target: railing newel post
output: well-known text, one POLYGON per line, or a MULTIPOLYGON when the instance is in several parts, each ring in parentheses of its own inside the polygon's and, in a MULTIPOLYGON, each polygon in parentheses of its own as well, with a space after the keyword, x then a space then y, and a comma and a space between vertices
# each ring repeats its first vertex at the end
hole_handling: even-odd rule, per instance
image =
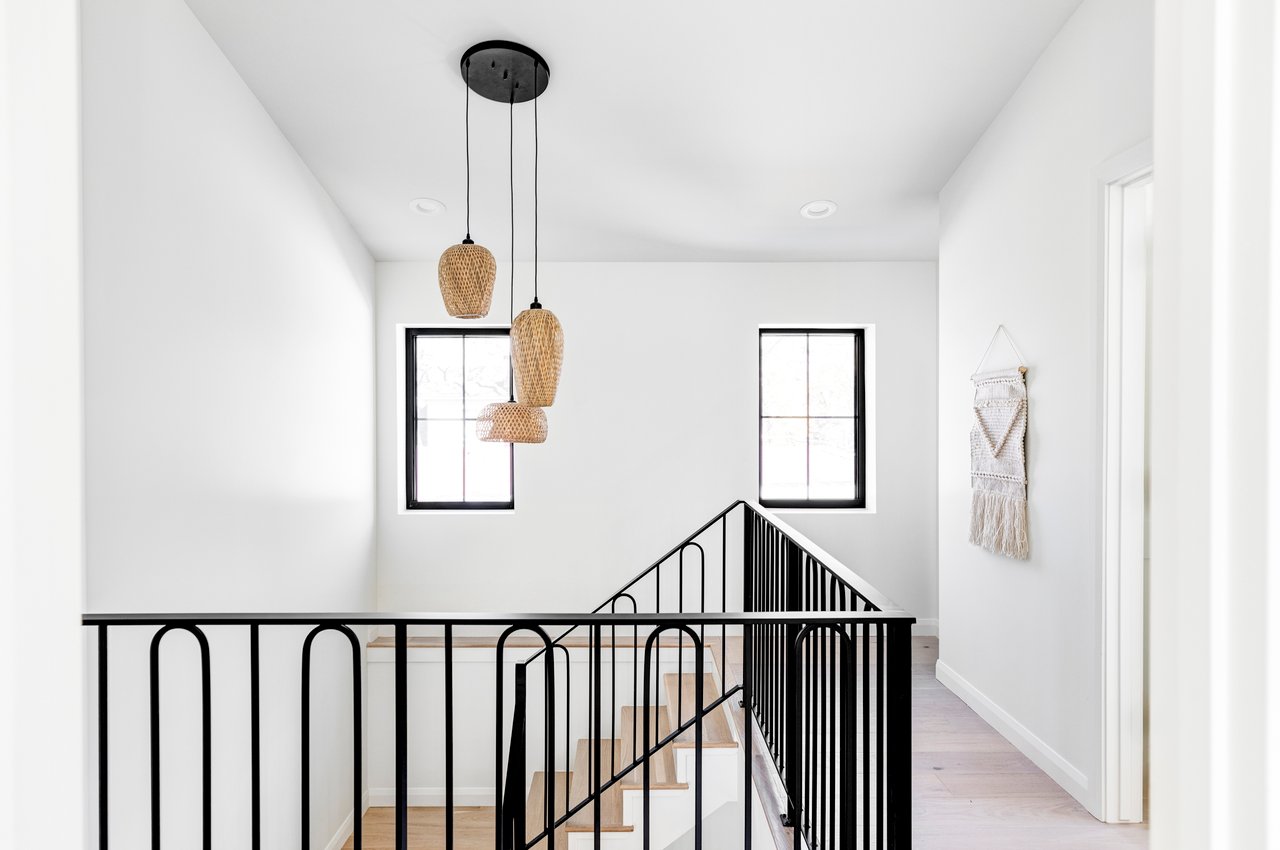
POLYGON ((909 850, 911 843, 911 693, 910 673, 911 654, 909 621, 895 620, 888 624, 887 668, 881 675, 887 677, 887 707, 890 714, 887 736, 887 774, 888 844, 889 850, 909 850))

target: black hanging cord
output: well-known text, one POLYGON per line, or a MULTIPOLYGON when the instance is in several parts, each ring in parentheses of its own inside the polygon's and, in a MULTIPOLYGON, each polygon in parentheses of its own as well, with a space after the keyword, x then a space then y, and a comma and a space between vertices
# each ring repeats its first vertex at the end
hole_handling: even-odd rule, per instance
POLYGON ((534 148, 535 152, 534 189, 535 212, 534 219, 534 298, 531 308, 540 308, 538 295, 538 170, 539 137, 538 128, 538 100, 536 80, 538 68, 535 62, 534 74, 535 80, 535 94, 533 99, 534 107, 534 148))
POLYGON ((466 76, 465 80, 466 86, 464 114, 466 161, 466 236, 463 243, 468 244, 472 243, 470 232, 470 208, 471 192, 470 169, 469 122, 469 105, 471 89, 469 76, 471 64, 470 58, 466 64, 466 76))
MULTIPOLYGON (((515 211, 514 188, 514 91, 509 106, 509 171, 511 226, 510 287, 509 300, 509 324, 513 324, 514 310, 515 246, 515 211)), ((509 401, 515 403, 514 386, 514 376, 513 371, 509 376, 509 401)), ((510 368, 514 369, 513 361, 510 368)))

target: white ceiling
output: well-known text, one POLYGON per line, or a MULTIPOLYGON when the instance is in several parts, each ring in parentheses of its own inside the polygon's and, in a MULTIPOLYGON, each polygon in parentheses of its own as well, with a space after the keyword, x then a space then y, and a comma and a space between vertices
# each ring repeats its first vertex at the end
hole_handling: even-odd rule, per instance
MULTIPOLYGON (((464 233, 463 86, 457 64, 467 46, 486 39, 520 40, 542 53, 551 68, 551 86, 539 102, 541 133, 541 258, 547 260, 830 260, 934 258, 937 251, 937 193, 1080 0, 812 0, 767 3, 741 0, 561 0, 551 3, 458 0, 188 0, 189 4, 379 260, 432 259, 464 233), (826 221, 803 220, 797 212, 804 201, 836 200, 840 211, 826 221), (448 213, 428 218, 411 212, 408 201, 422 195, 445 201, 448 213)), ((472 98, 473 237, 501 259, 508 255, 507 109, 498 103, 472 98)), ((532 105, 516 106, 518 257, 531 256, 532 105)))

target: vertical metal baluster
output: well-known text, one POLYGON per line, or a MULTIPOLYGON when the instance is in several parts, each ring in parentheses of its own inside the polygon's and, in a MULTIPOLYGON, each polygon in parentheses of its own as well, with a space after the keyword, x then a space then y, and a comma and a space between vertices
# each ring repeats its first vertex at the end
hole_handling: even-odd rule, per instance
MULTIPOLYGON (((681 630, 678 634, 677 674, 677 721, 675 725, 679 726, 683 721, 682 701, 683 691, 683 639, 684 635, 681 630)), ((678 565, 679 569, 678 604, 678 612, 683 614, 684 576, 684 546, 679 551, 678 565)))
POLYGON ((870 625, 863 621, 862 628, 862 694, 863 790, 863 839, 865 847, 871 847, 871 764, 870 760, 871 740, 870 712, 871 708, 870 625))
POLYGON ((251 739, 251 850, 261 850, 261 780, 260 757, 260 660, 259 625, 255 623, 250 625, 250 665, 251 739))
POLYGON ((108 850, 109 842, 109 830, 108 793, 109 789, 108 692, 108 626, 100 624, 97 628, 98 648, 98 726, 99 850, 108 850))
POLYGON ((601 779, 602 761, 601 755, 602 737, 602 701, 601 697, 602 667, 602 628, 595 624, 591 629, 591 644, 596 686, 593 698, 594 726, 598 733, 592 743, 594 809, 593 832, 595 850, 600 850, 602 839, 601 779))
POLYGON ((151 650, 150 677, 150 751, 151 773, 151 842, 153 850, 160 850, 161 846, 160 724, 158 639, 165 633, 162 628, 153 639, 151 650))
MULTIPOLYGON (((841 811, 849 815, 847 823, 840 823, 841 850, 855 850, 856 840, 856 817, 855 813, 856 799, 856 700, 854 668, 856 664, 856 648, 853 639, 843 631, 846 627, 842 625, 840 642, 842 662, 840 683, 841 695, 841 811)), ((856 626, 851 629, 856 637, 856 626)))
MULTIPOLYGON (((808 763, 807 803, 804 818, 811 845, 815 839, 817 822, 815 816, 818 804, 817 749, 821 743, 817 736, 818 697, 817 692, 818 670, 818 653, 821 633, 813 633, 807 644, 808 663, 805 668, 807 713, 806 720, 806 741, 805 752, 808 763)), ((801 556, 804 566, 806 588, 805 595, 805 611, 815 611, 816 569, 813 560, 806 554, 801 556)))
MULTIPOLYGON (((802 755, 802 669, 802 662, 796 644, 802 629, 799 625, 788 625, 785 630, 786 644, 794 650, 787 652, 785 676, 787 692, 793 697, 787 700, 786 715, 784 719, 787 756, 785 773, 789 794, 788 819, 796 829, 803 833, 802 813, 797 809, 803 805, 801 793, 804 783, 802 755)), ((803 610, 802 571, 798 548, 787 538, 784 542, 784 567, 786 575, 785 611, 803 610)))
POLYGON ((567 817, 570 806, 568 776, 572 766, 571 755, 571 743, 572 739, 571 726, 572 703, 571 680, 571 660, 568 648, 557 643, 556 647, 563 651, 565 659, 565 674, 566 688, 564 705, 565 709, 565 734, 564 746, 566 782, 565 795, 565 813, 567 817))
POLYGON ((528 745, 527 730, 527 663, 521 663, 516 666, 515 689, 515 701, 517 721, 516 730, 513 734, 515 745, 508 768, 511 793, 511 806, 513 810, 510 816, 512 847, 523 850, 527 827, 527 819, 525 789, 525 778, 527 774, 526 758, 528 745))
POLYGON ((407 715, 407 624, 398 622, 394 627, 395 637, 394 663, 395 713, 395 850, 407 850, 408 843, 407 782, 407 715))
POLYGON ((444 626, 444 675, 445 729, 445 844, 446 850, 454 850, 454 731, 453 702, 453 635, 451 623, 444 626))
MULTIPOLYGON (((555 705, 554 644, 547 644, 545 648, 544 663, 544 797, 545 820, 544 826, 548 834, 546 848, 554 848, 555 842, 554 826, 555 822, 556 773, 555 766, 555 705)), ((566 716, 568 713, 568 704, 566 695, 566 716)), ((520 793, 524 795, 523 785, 520 793)))
MULTIPOLYGON (((823 630, 818 645, 818 680, 817 687, 818 719, 818 786, 817 797, 821 808, 815 814, 815 830, 818 836, 817 844, 825 850, 828 846, 827 822, 829 814, 827 773, 829 741, 827 722, 827 709, 829 668, 828 663, 828 647, 830 643, 830 630, 823 630)), ((818 608, 822 611, 827 611, 826 584, 818 575, 818 608)))
POLYGON ((695 850, 702 850, 703 838, 704 785, 703 776, 703 713, 702 708, 704 704, 704 648, 700 640, 695 640, 695 674, 696 678, 695 691, 695 780, 696 785, 694 846, 695 850))
MULTIPOLYGON (((655 580, 656 584, 655 595, 655 613, 661 613, 661 585, 660 580, 661 574, 661 570, 663 562, 660 562, 655 569, 655 580)), ((651 720, 649 713, 646 711, 643 721, 646 727, 657 722, 656 717, 651 720)), ((660 670, 661 662, 661 646, 659 641, 656 651, 655 660, 660 670)), ((655 737, 657 734, 657 728, 653 729, 655 737)), ((647 669, 644 674, 647 675, 647 669)))
POLYGON ((343 626, 339 629, 347 635, 352 651, 352 704, 353 720, 352 724, 353 750, 352 782, 353 804, 353 850, 362 850, 362 780, 363 776, 362 763, 362 702, 362 666, 359 642, 349 628, 343 626))
POLYGON ((161 843, 160 730, 159 654, 160 642, 169 631, 177 629, 189 632, 196 638, 201 655, 202 751, 202 850, 212 850, 211 763, 211 685, 209 644, 204 634, 197 626, 168 624, 158 630, 152 640, 150 650, 151 782, 152 809, 151 813, 153 850, 159 850, 161 843))
POLYGON ((885 798, 884 777, 885 757, 884 753, 885 717, 886 712, 884 680, 885 662, 885 627, 881 624, 876 624, 877 650, 876 656, 877 672, 875 679, 876 685, 876 792, 876 847, 883 847, 884 835, 884 814, 885 798))
MULTIPOLYGON (((633 661, 632 665, 633 679, 633 685, 632 704, 633 708, 637 705, 639 664, 638 651, 638 624, 633 626, 633 661)), ((632 750, 634 763, 637 752, 639 715, 633 710, 633 721, 632 728, 633 746, 632 750)), ((633 607, 636 602, 633 598, 633 607)))
POLYGON ((888 775, 888 838, 890 850, 908 850, 911 846, 911 741, 910 624, 895 619, 888 624, 887 668, 883 674, 887 679, 887 710, 893 721, 889 722, 886 760, 888 775))
POLYGON ((609 752, 611 779, 617 775, 616 754, 617 749, 612 742, 617 739, 617 732, 616 727, 618 710, 617 709, 616 682, 616 626, 610 625, 611 643, 610 665, 611 681, 610 718, 610 731, 611 729, 609 752))
POLYGON ((203 635, 197 631, 197 636, 202 654, 202 716, 203 720, 202 737, 202 805, 203 827, 203 850, 212 850, 212 781, 211 777, 212 767, 212 746, 211 742, 212 720, 211 691, 211 674, 208 644, 203 635))
POLYGON ((642 850, 651 850, 651 831, 650 827, 651 807, 651 768, 649 758, 651 743, 651 725, 649 721, 651 697, 650 673, 651 665, 651 653, 654 639, 660 627, 656 627, 647 639, 644 657, 643 678, 643 710, 645 719, 643 725, 643 749, 640 755, 642 762, 642 850))
POLYGON ((744 731, 743 737, 744 757, 744 793, 743 850, 749 850, 753 847, 752 836, 753 804, 753 754, 752 709, 754 693, 753 658, 753 642, 750 638, 750 626, 745 626, 743 642, 743 709, 744 731))
MULTIPOLYGON (((728 512, 721 517, 721 546, 722 560, 721 583, 721 613, 727 613, 727 532, 728 512)), ((721 647, 721 662, 720 669, 722 675, 727 676, 727 624, 722 624, 721 647)))
MULTIPOLYGON (((803 829, 796 810, 801 790, 799 786, 801 774, 793 768, 799 760, 796 751, 798 743, 788 720, 787 735, 785 743, 788 754, 786 762, 786 770, 783 776, 787 801, 787 820, 783 825, 792 827, 793 837, 792 846, 794 850, 803 850, 803 829)), ((793 671, 800 666, 800 644, 809 627, 803 627, 797 634, 787 653, 789 669, 793 671)), ((789 717, 799 716, 801 696, 798 689, 794 688, 794 676, 787 676, 787 701, 789 705, 789 717)))
POLYGON ((300 788, 301 792, 300 807, 301 850, 311 850, 310 833, 310 656, 310 645, 314 635, 314 630, 304 642, 303 648, 301 681, 300 756, 300 788))
POLYGON ((503 667, 503 643, 501 638, 495 651, 496 664, 495 703, 495 765, 495 810, 494 814, 495 824, 495 850, 504 850, 503 833, 504 828, 503 805, 504 776, 503 769, 503 700, 504 696, 503 667))
MULTIPOLYGON (((837 839, 836 828, 838 813, 838 766, 840 759, 839 750, 837 701, 838 688, 836 676, 838 660, 839 642, 836 636, 828 632, 829 663, 826 669, 828 698, 825 709, 828 713, 830 726, 828 737, 828 745, 830 752, 830 787, 826 833, 830 844, 834 845, 837 839)), ((829 610, 839 610, 839 587, 833 575, 829 583, 829 610)))

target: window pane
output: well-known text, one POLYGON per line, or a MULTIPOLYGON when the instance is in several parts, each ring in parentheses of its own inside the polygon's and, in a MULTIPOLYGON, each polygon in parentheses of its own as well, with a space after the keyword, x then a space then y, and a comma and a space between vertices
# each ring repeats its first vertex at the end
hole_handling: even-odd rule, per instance
POLYGON ((809 479, 808 498, 816 500, 831 499, 851 500, 857 497, 856 474, 856 419, 814 419, 810 421, 809 442, 809 479))
POLYGON ((422 501, 461 501, 463 497, 463 427, 474 428, 474 424, 459 420, 418 420, 417 468, 417 500, 422 501))
POLYGON ((767 416, 806 416, 806 338, 804 334, 767 334, 761 334, 761 412, 767 416))
POLYGON ((510 345, 508 336, 480 335, 466 337, 466 356, 465 415, 470 418, 478 416, 483 407, 492 402, 504 402, 509 399, 510 345))
POLYGON ((854 393, 855 375, 855 343, 853 335, 839 334, 817 334, 809 336, 809 416, 852 416, 856 414, 854 393))
POLYGON ((761 498, 781 500, 806 498, 806 419, 762 419, 761 446, 761 498))
POLYGON ((480 441, 476 434, 476 423, 470 420, 466 424, 466 470, 465 497, 467 501, 511 502, 511 444, 480 441))
MULTIPOLYGON (((463 340, 462 336, 418 336, 416 340, 417 368, 417 414, 419 418, 461 418, 463 394, 462 372, 463 340)), ((460 458, 461 446, 459 442, 458 447, 460 458)))

